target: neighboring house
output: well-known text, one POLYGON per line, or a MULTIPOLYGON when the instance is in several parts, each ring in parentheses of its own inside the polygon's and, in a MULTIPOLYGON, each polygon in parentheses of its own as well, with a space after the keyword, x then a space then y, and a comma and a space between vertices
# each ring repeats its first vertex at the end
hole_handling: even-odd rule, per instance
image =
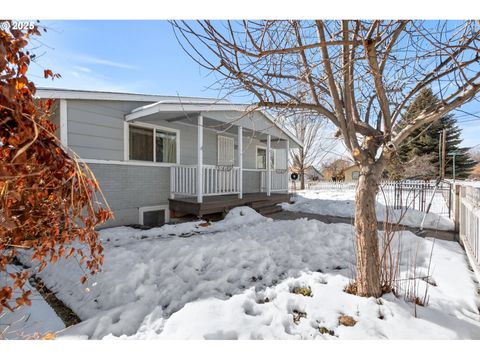
POLYGON ((320 181, 324 179, 323 175, 322 175, 318 169, 313 166, 309 166, 305 171, 306 182, 307 181, 311 182, 316 181, 320 181))
POLYGON ((360 174, 358 165, 351 165, 351 166, 345 169, 344 172, 344 181, 358 181, 359 175, 360 174))
POLYGON ((40 88, 36 97, 56 99, 51 120, 59 126, 58 133, 59 139, 89 165, 100 184, 102 191, 116 218, 108 222, 108 226, 135 224, 150 225, 160 225, 169 220, 171 211, 178 215, 191 214, 199 216, 226 210, 234 206, 247 205, 268 212, 274 204, 288 200, 288 176, 287 169, 289 148, 298 148, 302 146, 301 142, 275 122, 274 118, 266 112, 258 110, 253 111, 246 105, 239 105, 215 99, 40 88))
MULTIPOLYGON (((323 180, 323 176, 318 169, 317 169, 313 166, 309 166, 305 171, 305 180, 306 182, 311 181, 318 181, 323 180)), ((289 168, 289 172, 290 174, 295 173, 299 174, 300 177, 300 172, 298 168, 291 166, 289 168)))

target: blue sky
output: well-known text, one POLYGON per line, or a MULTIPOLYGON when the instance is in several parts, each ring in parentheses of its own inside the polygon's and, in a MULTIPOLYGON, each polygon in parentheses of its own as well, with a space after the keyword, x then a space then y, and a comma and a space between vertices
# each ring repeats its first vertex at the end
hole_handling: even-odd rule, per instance
MULTIPOLYGON (((31 66, 31 78, 40 86, 95 90, 134 92, 168 95, 200 96, 215 97, 219 96, 218 91, 209 87, 215 82, 215 77, 203 69, 186 55, 177 42, 170 24, 166 21, 41 21, 49 30, 31 45, 39 47, 34 51, 39 57, 36 64, 31 66), (43 68, 48 68, 61 74, 63 78, 53 81, 43 79, 43 68)), ((470 121, 458 124, 463 128, 464 146, 480 145, 480 119, 458 112, 459 121, 470 121)), ((474 101, 461 109, 480 116, 480 102, 474 101)))
POLYGON ((165 21, 44 21, 43 23, 49 30, 40 38, 42 45, 36 52, 43 55, 38 59, 38 66, 32 66, 33 73, 40 76, 43 72, 43 68, 49 68, 61 74, 62 78, 54 81, 35 78, 39 85, 67 88, 137 92, 172 95, 178 93, 183 95, 202 96, 216 96, 217 92, 205 89, 215 80, 205 72, 186 55, 177 43, 170 25, 165 21))

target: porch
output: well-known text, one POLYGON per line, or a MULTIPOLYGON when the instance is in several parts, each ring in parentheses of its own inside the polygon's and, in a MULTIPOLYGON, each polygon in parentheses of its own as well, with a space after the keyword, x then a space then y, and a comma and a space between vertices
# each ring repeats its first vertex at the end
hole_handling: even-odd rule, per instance
POLYGON ((236 195, 220 195, 207 197, 200 203, 198 203, 196 197, 186 197, 179 199, 169 199, 169 206, 170 210, 176 216, 180 216, 188 214, 196 215, 200 217, 206 215, 225 212, 235 207, 242 206, 249 206, 264 215, 274 213, 280 210, 277 204, 290 201, 290 195, 287 193, 277 193, 267 196, 266 193, 246 193, 241 199, 236 195))
MULTIPOLYGON (((288 166, 290 149, 303 146, 296 138, 278 124, 268 113, 243 106, 221 103, 181 103, 183 104, 161 102, 134 110, 125 117, 128 124, 137 127, 148 124, 154 128, 152 133, 157 139, 153 148, 153 162, 168 160, 170 171, 169 207, 176 215, 191 214, 199 216, 224 211, 236 206, 248 205, 266 212, 275 210, 274 205, 288 200, 288 166), (169 135, 168 140, 164 140, 166 131, 169 135)), ((151 147, 144 151, 142 147, 140 153, 150 153, 151 147)))

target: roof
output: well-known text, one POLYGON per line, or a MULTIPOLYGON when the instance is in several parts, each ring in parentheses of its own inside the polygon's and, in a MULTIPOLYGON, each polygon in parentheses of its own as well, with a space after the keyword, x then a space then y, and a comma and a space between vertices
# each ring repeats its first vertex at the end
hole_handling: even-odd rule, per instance
POLYGON ((244 112, 253 110, 262 114, 277 128, 284 133, 298 145, 303 148, 303 143, 287 129, 280 125, 272 115, 264 110, 254 109, 251 104, 234 104, 222 99, 197 97, 175 96, 170 96, 122 92, 96 91, 41 87, 37 88, 36 97, 41 98, 68 99, 85 100, 101 100, 128 101, 151 102, 149 104, 136 108, 124 117, 127 121, 135 119, 162 111, 190 111, 194 112, 223 111, 237 111, 244 112))
POLYGON ((183 100, 180 98, 164 100, 134 109, 124 117, 128 122, 139 118, 161 112, 171 112, 175 111, 190 112, 204 112, 227 111, 236 111, 243 112, 254 111, 261 114, 277 128, 284 133, 295 142, 298 146, 303 147, 303 143, 287 129, 279 124, 273 116, 265 110, 256 109, 254 105, 248 104, 238 104, 232 103, 222 100, 207 101, 197 100, 183 100))
POLYGON ((359 166, 357 164, 353 164, 349 166, 344 169, 345 170, 343 171, 348 170, 352 168, 357 167, 359 166))
POLYGON ((43 87, 37 87, 36 97, 41 98, 69 99, 86 100, 103 100, 126 101, 156 102, 163 101, 178 101, 180 100, 190 102, 206 102, 213 103, 226 102, 226 101, 213 98, 201 97, 189 97, 171 96, 150 94, 121 92, 103 91, 95 91, 74 89, 70 89, 43 87))

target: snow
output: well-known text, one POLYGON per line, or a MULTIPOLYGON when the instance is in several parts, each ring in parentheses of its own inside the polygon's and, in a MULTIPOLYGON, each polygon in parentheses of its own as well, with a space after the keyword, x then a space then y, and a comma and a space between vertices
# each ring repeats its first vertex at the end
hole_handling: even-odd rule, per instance
MULTIPOLYGON (((33 291, 30 297, 33 306, 23 306, 12 312, 6 308, 0 316, 0 339, 26 339, 43 335, 50 332, 54 333, 65 328, 65 325, 35 288, 28 284, 25 289, 33 291)), ((0 278, 0 288, 13 285, 13 281, 6 274, 0 278)), ((7 265, 7 271, 13 273, 20 271, 15 265, 7 265)), ((14 290, 14 295, 19 294, 18 290, 14 290)))
MULTIPOLYGON (((298 193, 295 197, 293 204, 283 203, 282 208, 288 211, 311 213, 324 215, 353 218, 355 213, 355 191, 353 188, 342 190, 308 190, 298 193)), ((378 221, 384 221, 388 219, 389 224, 398 222, 402 225, 413 227, 420 227, 424 213, 414 209, 403 210, 395 209, 389 205, 390 201, 390 197, 388 194, 384 197, 380 194, 377 199, 376 210, 378 221)), ((437 194, 433 203, 431 212, 427 213, 424 224, 424 228, 428 229, 449 230, 454 230, 454 224, 452 220, 445 216, 446 211, 446 207, 441 194, 437 194)))
MULTIPOLYGON (((347 224, 329 224, 307 219, 276 221, 266 218, 247 207, 232 209, 224 220, 207 226, 200 222, 171 225, 145 231, 123 227, 101 230, 100 237, 106 250, 103 271, 83 285, 78 282, 83 271, 75 261, 63 260, 47 266, 39 275, 51 290, 80 316, 82 322, 61 333, 63 338, 130 338, 141 339, 164 338, 224 339, 361 338, 480 338, 480 325, 478 311, 478 296, 462 250, 457 243, 436 240, 432 262, 433 277, 438 286, 429 286, 429 305, 417 308, 417 318, 413 317, 414 305, 390 294, 383 297, 381 306, 375 299, 362 298, 342 292, 355 273, 354 228, 347 224), (298 285, 311 286, 313 297, 292 294, 289 290, 298 285), (339 314, 351 315, 358 323, 352 327, 338 326, 339 314), (296 323, 292 320, 294 311, 306 312, 306 317, 296 323), (335 336, 319 333, 319 326, 334 331, 335 336), (379 311, 384 319, 378 319, 379 311)), ((396 233, 395 241, 402 245, 401 268, 406 277, 412 254, 417 254, 417 270, 426 273, 432 242, 405 231, 396 233)), ((420 293, 426 284, 423 280, 418 280, 420 293)), ((28 263, 28 253, 21 260, 28 263)))

